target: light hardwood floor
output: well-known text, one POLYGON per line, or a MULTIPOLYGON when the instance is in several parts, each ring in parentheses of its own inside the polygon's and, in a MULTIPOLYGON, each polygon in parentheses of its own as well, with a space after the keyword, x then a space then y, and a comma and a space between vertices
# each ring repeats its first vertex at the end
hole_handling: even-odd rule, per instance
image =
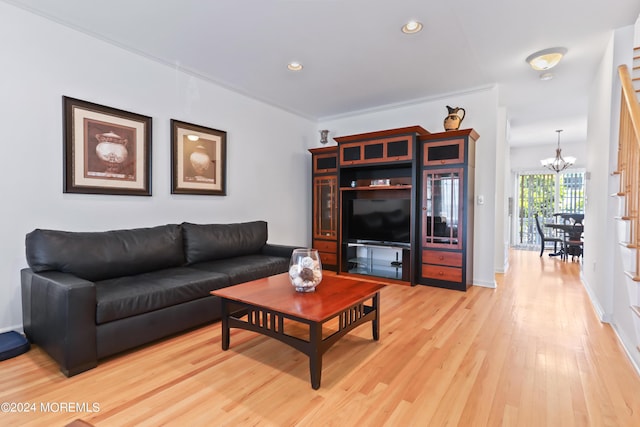
POLYGON ((467 293, 420 286, 414 287, 391 285, 381 291, 381 341, 372 342, 370 324, 360 327, 339 341, 324 357, 321 388, 315 392, 310 386, 308 358, 281 343, 246 331, 232 330, 230 351, 223 352, 220 347, 220 325, 216 323, 102 362, 96 369, 67 379, 38 347, 18 357, 0 363, 0 402, 35 405, 35 413, 0 413, 0 425, 62 426, 79 417, 97 426, 229 426, 252 425, 277 426, 446 426, 640 426, 640 378, 629 362, 610 327, 598 321, 579 278, 580 264, 537 256, 538 252, 512 251, 509 273, 497 276, 498 289, 472 287, 467 293), (66 402, 85 405, 94 411, 53 412, 66 402))

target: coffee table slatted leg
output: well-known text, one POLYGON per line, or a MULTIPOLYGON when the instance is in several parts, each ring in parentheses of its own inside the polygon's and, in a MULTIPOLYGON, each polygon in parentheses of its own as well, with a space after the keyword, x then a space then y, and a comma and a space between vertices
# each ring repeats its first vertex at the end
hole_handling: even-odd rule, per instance
POLYGON ((222 330, 222 350, 229 350, 230 340, 229 315, 229 306, 228 302, 225 298, 221 298, 221 308, 222 330))
POLYGON ((317 390, 320 386, 321 381, 322 359, 322 352, 321 348, 322 346, 322 323, 313 322, 309 325, 310 329, 310 344, 307 348, 309 349, 309 361, 311 381, 313 390, 317 390))
POLYGON ((380 310, 379 304, 380 300, 380 294, 378 291, 373 297, 372 306, 373 304, 373 309, 375 313, 375 317, 372 321, 372 333, 374 341, 378 341, 379 339, 380 310))

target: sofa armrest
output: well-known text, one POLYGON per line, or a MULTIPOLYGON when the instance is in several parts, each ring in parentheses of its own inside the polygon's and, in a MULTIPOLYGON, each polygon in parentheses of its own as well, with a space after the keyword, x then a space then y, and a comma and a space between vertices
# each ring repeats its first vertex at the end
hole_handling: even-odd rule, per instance
POLYGON ((27 267, 21 271, 22 302, 24 331, 29 340, 44 349, 60 366, 61 371, 68 377, 97 366, 96 323, 96 291, 94 283, 67 273, 52 271, 36 273, 27 267))
POLYGON ((276 256, 285 258, 290 259, 294 249, 299 248, 295 246, 279 245, 266 243, 261 249, 261 253, 265 255, 276 256))

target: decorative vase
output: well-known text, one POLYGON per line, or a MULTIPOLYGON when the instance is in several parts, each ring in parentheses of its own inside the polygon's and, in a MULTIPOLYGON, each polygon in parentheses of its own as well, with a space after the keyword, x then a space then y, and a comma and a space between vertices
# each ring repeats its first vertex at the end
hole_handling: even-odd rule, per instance
POLYGON ((453 108, 449 106, 446 106, 449 114, 447 116, 444 120, 444 127, 446 131, 458 130, 465 115, 465 110, 459 107, 453 108))
POLYGON ((318 251, 314 249, 299 248, 293 250, 290 262, 289 275, 291 283, 297 292, 314 292, 316 287, 322 281, 322 267, 318 251))
POLYGON ((96 138, 99 142, 96 147, 96 154, 106 167, 107 172, 114 173, 118 172, 128 156, 128 151, 126 147, 128 141, 111 131, 110 132, 96 135, 96 138))
POLYGON ((191 164, 198 175, 204 175, 206 171, 209 167, 211 162, 211 159, 206 150, 202 145, 198 145, 195 149, 190 156, 190 160, 191 164))

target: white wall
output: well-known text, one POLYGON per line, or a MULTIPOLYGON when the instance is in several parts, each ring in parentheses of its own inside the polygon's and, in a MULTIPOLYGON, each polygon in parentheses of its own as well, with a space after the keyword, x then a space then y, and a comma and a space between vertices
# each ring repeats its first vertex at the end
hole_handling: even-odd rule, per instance
POLYGON ((345 116, 321 120, 318 129, 329 129, 331 138, 336 137, 402 127, 418 125, 433 133, 444 131, 443 121, 447 114, 446 105, 465 108, 466 112, 461 128, 474 128, 480 135, 476 148, 476 180, 475 191, 476 195, 484 195, 485 204, 475 206, 474 249, 474 285, 495 287, 494 269, 496 205, 496 149, 498 114, 498 88, 492 87, 414 103, 372 111, 364 111, 345 116))
POLYGON ((19 269, 26 267, 24 235, 35 228, 46 228, 84 231, 151 226, 172 222, 222 223, 260 219, 268 220, 270 242, 306 246, 310 241, 310 155, 306 150, 318 137, 315 123, 259 102, 113 46, 6 4, 0 2, 0 43, 3 57, 0 69, 0 116, 2 120, 2 166, 0 170, 4 225, 0 237, 0 331, 22 328, 19 269), (153 117, 152 182, 153 197, 63 194, 63 124, 62 95, 69 96, 153 117), (170 195, 170 122, 171 118, 227 131, 227 196, 170 195))
POLYGON ((617 133, 615 129, 620 121, 612 116, 612 111, 619 111, 619 95, 615 95, 615 85, 620 91, 620 86, 615 75, 614 62, 614 37, 612 36, 591 85, 589 96, 588 127, 588 153, 589 161, 588 168, 591 174, 586 191, 587 202, 585 208, 585 252, 583 261, 584 267, 584 282, 599 316, 606 320, 612 311, 611 300, 612 293, 609 287, 613 269, 612 256, 615 239, 611 222, 608 218, 613 216, 608 207, 611 202, 609 195, 616 191, 609 191, 615 184, 616 178, 609 175, 614 169, 615 155, 611 157, 611 146, 617 146, 617 133), (617 104, 613 98, 618 98, 617 104))

